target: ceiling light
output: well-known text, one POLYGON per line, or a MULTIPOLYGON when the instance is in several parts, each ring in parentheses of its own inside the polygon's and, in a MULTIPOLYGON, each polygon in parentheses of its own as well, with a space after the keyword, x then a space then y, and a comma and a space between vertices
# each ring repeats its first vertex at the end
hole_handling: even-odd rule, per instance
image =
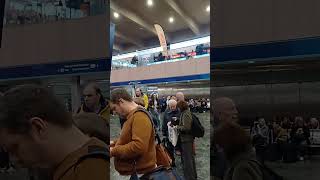
POLYGON ((174 18, 173 17, 169 17, 169 22, 172 23, 174 22, 174 18))
POLYGON ((209 5, 206 7, 206 11, 209 12, 210 12, 210 5, 209 5))
POLYGON ((153 0, 147 0, 147 4, 148 6, 152 6, 153 4, 153 0))
POLYGON ((116 12, 113 13, 113 14, 115 18, 119 18, 119 14, 116 12))

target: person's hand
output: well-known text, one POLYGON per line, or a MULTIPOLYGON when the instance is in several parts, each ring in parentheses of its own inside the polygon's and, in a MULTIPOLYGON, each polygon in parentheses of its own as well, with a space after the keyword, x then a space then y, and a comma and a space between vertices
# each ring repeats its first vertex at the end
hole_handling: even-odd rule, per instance
POLYGON ((115 142, 114 141, 110 141, 110 147, 114 147, 115 146, 115 142))
POLYGON ((115 147, 111 147, 110 145, 110 157, 114 157, 112 156, 112 152, 114 148, 115 147))

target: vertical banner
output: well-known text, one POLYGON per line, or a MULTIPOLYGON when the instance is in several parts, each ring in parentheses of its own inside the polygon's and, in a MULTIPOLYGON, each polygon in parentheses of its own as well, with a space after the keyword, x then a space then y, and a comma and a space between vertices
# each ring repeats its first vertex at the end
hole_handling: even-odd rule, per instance
POLYGON ((168 56, 167 45, 166 39, 164 33, 163 29, 162 28, 159 24, 156 24, 154 25, 159 39, 160 45, 162 47, 163 51, 163 56, 168 56))
POLYGON ((4 19, 5 4, 5 1, 7 0, 0 0, 0 49, 2 45, 2 34, 4 19))

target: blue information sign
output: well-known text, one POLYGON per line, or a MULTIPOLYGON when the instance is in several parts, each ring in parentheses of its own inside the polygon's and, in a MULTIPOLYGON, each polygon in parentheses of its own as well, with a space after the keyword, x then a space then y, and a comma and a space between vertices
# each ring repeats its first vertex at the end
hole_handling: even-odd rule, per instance
POLYGON ((256 44, 250 44, 238 45, 226 47, 220 47, 212 48, 211 53, 211 65, 223 63, 234 63, 246 61, 250 61, 286 59, 292 59, 312 57, 320 57, 320 37, 312 37, 310 38, 296 39, 283 41, 262 43, 256 44))

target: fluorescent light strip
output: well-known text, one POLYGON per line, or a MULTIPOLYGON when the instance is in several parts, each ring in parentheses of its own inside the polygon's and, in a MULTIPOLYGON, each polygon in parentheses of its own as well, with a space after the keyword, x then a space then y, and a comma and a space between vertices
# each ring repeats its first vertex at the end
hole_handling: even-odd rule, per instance
POLYGON ((201 44, 210 43, 210 36, 205 37, 196 39, 183 42, 172 44, 170 46, 170 50, 173 50, 182 48, 196 45, 201 44))
MULTIPOLYGON (((204 37, 192 40, 181 42, 179 43, 175 43, 170 45, 170 50, 173 50, 182 48, 196 45, 201 44, 210 43, 210 36, 205 36, 207 37, 204 37)), ((129 58, 131 58, 135 56, 139 56, 149 54, 157 53, 162 51, 162 49, 161 47, 157 47, 155 48, 147 49, 145 50, 128 53, 115 56, 112 57, 112 60, 119 60, 129 58)))

